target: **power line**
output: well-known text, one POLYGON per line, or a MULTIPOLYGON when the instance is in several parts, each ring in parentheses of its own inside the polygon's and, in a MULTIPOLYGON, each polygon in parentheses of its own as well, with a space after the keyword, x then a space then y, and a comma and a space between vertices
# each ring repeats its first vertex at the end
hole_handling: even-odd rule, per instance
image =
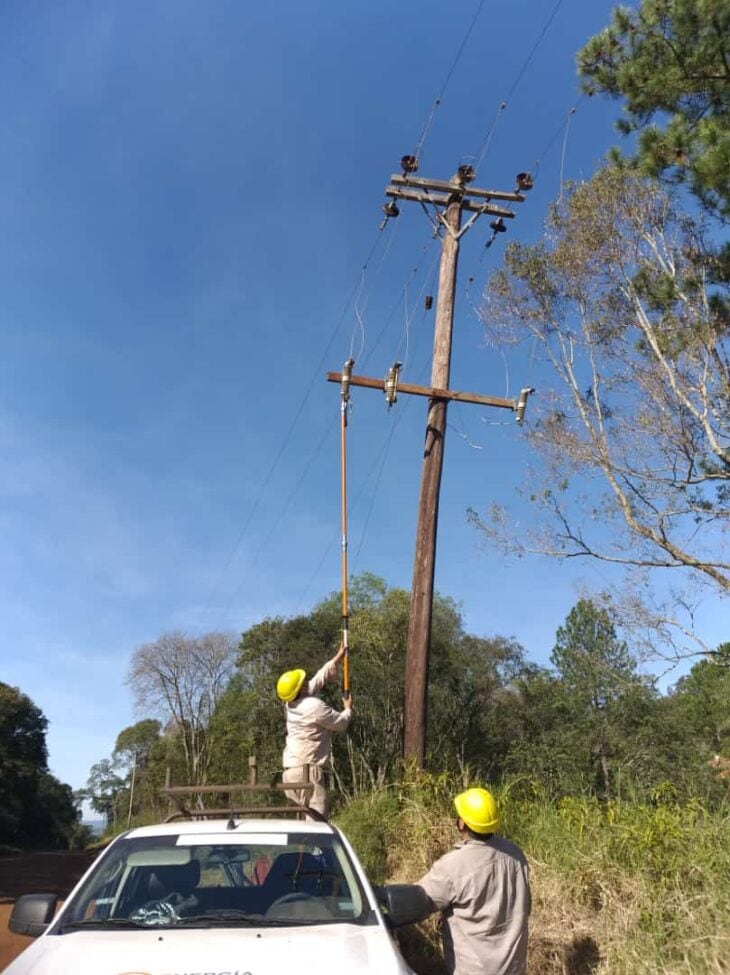
POLYGON ((371 516, 378 493, 380 482, 384 471, 395 432, 402 414, 400 412, 391 425, 389 433, 387 437, 383 454, 376 477, 375 484, 362 529, 358 546, 353 559, 353 571, 358 561, 367 533, 371 516))
MULTIPOLYGON (((365 540, 367 529, 376 498, 391 443, 396 430, 401 421, 405 411, 411 402, 407 399, 403 409, 395 418, 391 428, 380 447, 373 463, 369 465, 368 471, 359 488, 352 505, 352 511, 356 510, 373 476, 373 472, 377 470, 376 483, 369 507, 364 526, 355 556, 354 563, 358 559, 365 540)), ((333 534, 331 539, 324 547, 322 555, 315 569, 309 576, 307 585, 296 603, 296 616, 300 612, 304 603, 316 580, 319 576, 328 557, 340 539, 340 532, 333 534)), ((425 375, 428 367, 427 363, 418 373, 425 375)))
MULTIPOLYGON (((361 353, 364 342, 364 326, 362 315, 369 296, 368 294, 363 304, 359 305, 364 291, 366 269, 374 253, 373 247, 362 269, 360 281, 353 290, 344 309, 336 329, 329 341, 315 372, 305 396, 263 484, 258 496, 240 533, 235 546, 218 580, 218 585, 231 563, 251 522, 276 466, 288 444, 294 428, 314 384, 318 378, 337 331, 350 306, 354 300, 356 316, 362 332, 361 353)), ((289 494, 254 557, 254 563, 258 560, 272 535, 279 526, 320 453, 335 424, 335 419, 328 421, 316 449, 310 455, 292 490, 289 494)), ((377 279, 392 244, 394 234, 392 234, 378 264, 373 282, 377 279)), ((226 604, 225 611, 229 609, 241 588, 237 587, 226 604)), ((401 300, 399 297, 386 321, 385 328, 394 315, 401 300)), ((407 281, 413 278, 421 268, 417 265, 409 274, 407 281)), ((371 355, 383 334, 383 328, 370 353, 371 355)), ((351 340, 351 353, 354 346, 355 330, 351 340)), ((431 242, 430 240, 422 250, 424 254, 431 242)))
MULTIPOLYGON (((341 539, 339 530, 324 547, 322 555, 318 564, 314 572, 309 575, 307 586, 297 602, 297 614, 312 587, 315 580, 319 575, 330 552, 341 539)), ((359 503, 376 466, 379 462, 385 448, 385 446, 381 446, 374 464, 370 466, 368 473, 361 484, 354 501, 351 506, 352 510, 356 510, 359 503)), ((334 426, 334 422, 330 426, 334 426)))
POLYGON ((557 0, 536 41, 511 86, 507 95, 504 101, 508 104, 532 61, 540 45, 551 25, 559 9, 562 4, 563 0, 557 0))
POLYGON ((549 16, 529 53, 525 59, 510 87, 506 97, 501 102, 494 121, 488 131, 475 157, 476 161, 475 166, 477 170, 485 158, 495 128, 503 110, 508 106, 511 99, 525 74, 564 0, 557 0, 549 16))
POLYGON ((421 153, 432 124, 436 111, 440 105, 445 94, 446 89, 457 67, 467 43, 483 9, 486 0, 480 0, 479 4, 459 47, 451 66, 433 103, 426 123, 413 153, 416 160, 420 158, 421 153))
POLYGON ((364 362, 365 365, 372 357, 401 303, 405 294, 405 290, 418 274, 421 268, 422 261, 429 248, 433 243, 434 238, 432 236, 422 248, 418 263, 409 274, 392 307, 385 319, 384 323, 376 337, 375 342, 369 350, 364 362))
POLYGON ((408 313, 407 300, 407 294, 408 282, 404 288, 405 334, 401 339, 396 349, 395 355, 396 359, 399 357, 401 348, 405 341, 405 350, 402 364, 403 372, 405 372, 408 361, 410 328, 418 308, 418 304, 424 296, 424 293, 432 279, 439 257, 438 252, 434 257, 430 268, 425 276, 412 311, 410 315, 408 313))
POLYGON ((559 193, 558 203, 562 203, 563 187, 564 165, 570 124, 570 120, 575 112, 574 107, 570 112, 566 122, 560 166, 559 193))
MULTIPOLYGON (((380 238, 379 233, 362 268, 360 280, 351 293, 335 328, 327 344, 297 411, 269 470, 241 531, 211 593, 210 602, 235 556, 259 506, 268 485, 290 441, 322 367, 347 312, 354 299, 356 323, 353 327, 351 353, 354 348, 356 329, 359 328, 361 339, 359 355, 364 351, 365 339, 364 312, 369 296, 363 301, 365 290, 365 272, 377 248, 380 238)), ((557 0, 535 43, 524 61, 482 142, 478 156, 479 164, 483 161, 502 113, 528 69, 540 45, 562 4, 562 0, 557 0)), ((452 78, 484 6, 485 0, 480 1, 443 82, 416 147, 416 157, 422 150, 436 111, 452 78)), ((367 357, 371 358, 400 303, 400 297, 388 316, 367 357)), ((297 489, 308 473, 327 435, 327 430, 322 441, 297 482, 297 489)), ((286 501, 283 512, 279 515, 267 538, 276 529, 296 492, 296 488, 286 501)), ((407 303, 407 288, 420 269, 417 265, 404 285, 403 296, 407 303)), ((392 245, 394 235, 392 234, 378 267, 379 272, 392 245)), ((412 319, 406 306, 406 341, 408 341, 408 330, 412 319)))
MULTIPOLYGON (((281 523, 292 502, 297 495, 308 474, 321 452, 331 433, 334 421, 328 423, 318 444, 293 487, 273 524, 265 535, 254 555, 253 560, 254 567, 267 546, 269 541, 281 523)), ((228 611, 241 590, 240 584, 234 591, 224 609, 224 613, 228 611)))
POLYGON ((534 172, 535 178, 537 177, 543 157, 547 154, 559 137, 568 126, 572 118, 576 113, 579 107, 586 95, 583 92, 578 98, 573 106, 569 110, 563 120, 548 140, 543 149, 538 156, 535 162, 534 172))
MULTIPOLYGON (((290 439, 294 428, 314 384, 320 374, 324 361, 340 325, 330 339, 295 418, 269 471, 247 520, 240 533, 233 551, 224 568, 218 583, 227 570, 251 522, 268 483, 290 439)), ((329 420, 316 448, 310 455, 303 470, 280 510, 274 522, 256 552, 254 559, 254 564, 265 548, 269 540, 280 524, 322 449, 335 424, 335 420, 329 420)), ((364 325, 362 321, 362 311, 356 307, 362 296, 365 279, 365 270, 374 253, 374 247, 361 271, 361 280, 351 294, 340 320, 340 324, 353 300, 364 339, 364 325)), ((381 270, 393 236, 376 269, 375 280, 381 270)), ((237 587, 228 601, 224 610, 229 609, 241 588, 237 587)), ((396 302, 386 322, 386 327, 392 318, 400 302, 400 297, 396 302)), ((410 272, 407 280, 412 279, 419 270, 419 265, 410 272)), ((374 351, 383 333, 383 328, 370 354, 374 351)), ((432 241, 430 241, 423 248, 424 253, 432 241)), ((354 334, 351 349, 354 344, 354 334)))
MULTIPOLYGON (((242 528, 239 532, 226 560, 212 587, 203 612, 209 611, 223 578, 231 565, 251 524, 273 475, 291 439, 314 386, 319 377, 332 345, 342 325, 348 310, 360 287, 359 281, 351 291, 334 328, 328 339, 324 350, 281 444, 269 468, 242 528)), ((379 230, 363 264, 361 274, 366 269, 373 257, 382 238, 382 232, 379 230)))
MULTIPOLYGON (((412 400, 408 397, 404 405, 395 418, 385 444, 382 460, 377 475, 374 489, 368 509, 359 544, 353 562, 357 563, 366 538, 370 520, 378 494, 383 472, 394 434, 412 400)), ((419 378, 426 377, 428 370, 428 361, 418 373, 419 378)))
MULTIPOLYGON (((365 288, 367 264, 362 269, 361 282, 354 303, 354 312, 356 320, 351 338, 349 358, 359 360, 362 355, 365 344, 365 332, 364 315, 373 285, 369 283, 367 291, 365 288), (354 349, 355 335, 358 328, 361 334, 361 343, 357 355, 354 355, 354 349)), ((390 233, 385 247, 376 268, 372 282, 377 281, 394 242, 400 224, 398 223, 390 233)))

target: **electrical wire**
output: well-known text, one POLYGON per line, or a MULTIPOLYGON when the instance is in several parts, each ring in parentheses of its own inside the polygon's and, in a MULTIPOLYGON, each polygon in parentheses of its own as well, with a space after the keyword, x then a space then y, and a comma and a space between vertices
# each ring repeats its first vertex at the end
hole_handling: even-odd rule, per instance
MULTIPOLYGON (((403 409, 398 412, 391 427, 372 464, 368 465, 368 472, 357 492, 351 507, 353 511, 357 509, 373 476, 376 471, 376 481, 358 546, 352 565, 354 571, 366 537, 367 530, 385 467, 385 463, 395 432, 401 422, 405 412, 411 404, 412 398, 408 397, 405 401, 403 409)), ((309 574, 307 585, 296 603, 296 611, 295 616, 299 614, 316 580, 319 576, 327 559, 331 554, 340 540, 339 530, 324 547, 323 552, 318 564, 313 572, 309 574)), ((428 362, 419 372, 419 378, 424 378, 428 370, 428 362)))
MULTIPOLYGON (((291 504, 296 497, 309 472, 323 450, 325 443, 329 440, 335 421, 329 421, 314 451, 310 456, 303 470, 294 485, 274 522, 264 536, 252 559, 253 565, 257 565, 262 554, 268 547, 268 543, 283 520, 291 504)), ((224 613, 228 612, 241 590, 243 583, 233 591, 224 609, 224 613)))
POLYGON ((576 113, 580 105, 586 96, 584 92, 578 98, 573 106, 569 110, 563 120, 551 136, 537 158, 533 169, 534 177, 537 178, 542 160, 547 154, 562 133, 569 125, 572 118, 576 113))
POLYGON ((507 103, 503 101, 499 106, 495 115, 493 122, 484 139, 478 154, 475 159, 474 168, 476 172, 480 167, 488 151, 494 133, 501 118, 501 114, 507 108, 507 103))
MULTIPOLYGON (((246 518, 224 563, 213 584, 203 610, 204 614, 211 611, 213 602, 223 579, 237 554, 262 500, 265 492, 293 435, 316 382, 321 375, 321 371, 336 337, 340 330, 349 309, 362 283, 358 282, 351 292, 326 343, 324 350, 280 446, 270 466, 246 518)), ((370 263, 383 236, 379 230, 363 264, 361 275, 370 263)))
MULTIPOLYGON (((321 572, 325 562, 332 551, 341 541, 341 533, 339 528, 336 533, 332 535, 331 540, 326 543, 320 560, 314 572, 309 574, 307 586, 298 600, 296 612, 298 614, 308 595, 315 581, 321 572)), ((374 462, 374 464, 370 465, 367 476, 363 481, 357 493, 351 506, 352 510, 356 510, 372 475, 374 470, 379 463, 384 450, 382 445, 374 462)))
POLYGON ((453 426, 451 423, 447 422, 447 428, 450 429, 458 436, 471 448, 475 450, 482 450, 484 449, 483 445, 471 441, 466 433, 463 429, 463 422, 462 425, 462 429, 460 430, 453 426))
POLYGON ((405 341, 405 351, 403 355, 402 370, 405 373, 408 361, 409 349, 409 339, 411 326, 419 305, 432 279, 436 264, 438 263, 439 255, 437 252, 429 270, 425 276, 412 311, 409 317, 407 303, 407 283, 404 289, 405 325, 404 331, 405 335, 401 339, 396 349, 395 355, 395 359, 398 360, 401 348, 405 341))
POLYGON ((494 121, 488 130, 475 156, 475 170, 479 169, 486 156, 494 130, 503 110, 507 108, 511 99, 528 69, 533 59, 564 0, 557 0, 535 43, 524 61, 510 87, 506 96, 501 102, 494 121))
POLYGON ((358 546, 353 559, 353 572, 356 567, 360 556, 367 532, 370 520, 372 514, 380 483, 384 471, 395 432, 403 414, 401 410, 396 417, 392 424, 386 440, 384 449, 382 452, 382 458, 378 467, 374 488, 363 525, 358 546))
MULTIPOLYGON (((268 472, 247 519, 225 564, 211 595, 211 599, 232 561, 251 523, 265 491, 288 444, 348 309, 354 300, 356 324, 353 328, 351 351, 354 347, 355 330, 359 328, 361 340, 358 358, 362 355, 365 345, 364 311, 370 294, 364 295, 366 270, 377 248, 380 238, 379 234, 362 268, 360 281, 350 294, 337 325, 326 345, 325 350, 282 444, 268 472)), ((477 167, 483 162, 502 114, 523 78, 562 4, 562 0, 557 0, 535 43, 524 61, 482 142, 477 155, 477 167)), ((413 154, 418 158, 423 149, 435 115, 485 4, 485 0, 480 1, 431 110, 413 154)), ((405 319, 406 327, 404 340, 408 351, 409 331, 413 316, 408 316, 407 301, 408 287, 420 269, 417 265, 409 276, 403 290, 403 298, 398 299, 368 354, 368 359, 372 356, 402 300, 406 303, 405 319)), ((283 510, 267 536, 267 540, 279 524, 319 453, 331 429, 330 425, 297 482, 295 490, 288 497, 283 510)), ((575 104, 536 162, 536 174, 542 160, 561 131, 566 130, 561 163, 561 185, 567 140, 567 128, 571 117, 578 108, 575 104)), ((377 271, 382 267, 393 242, 394 234, 391 234, 377 271)), ((395 428, 395 424, 387 439, 385 451, 386 457, 395 428)))
POLYGON ((355 317, 359 326, 361 337, 361 346, 357 357, 354 356, 355 328, 353 328, 348 359, 360 358, 365 342, 365 330, 362 316, 359 310, 358 306, 365 283, 365 270, 363 267, 360 288, 354 302, 354 311, 355 317))
POLYGON ((384 335, 400 306, 406 289, 412 282, 419 272, 425 255, 434 242, 432 235, 427 242, 423 246, 419 258, 419 262, 412 270, 408 276, 403 287, 385 319, 380 331, 377 335, 374 343, 368 352, 363 364, 367 364, 372 358, 384 335))
POLYGON ((449 70, 443 82, 440 90, 433 103, 425 125, 419 138, 413 153, 414 157, 419 160, 424 145, 434 119, 435 114, 443 99, 444 95, 463 53, 467 43, 480 16, 486 0, 480 1, 449 70))
POLYGON ((564 165, 571 117, 576 113, 574 107, 569 113, 566 123, 562 150, 560 167, 559 190, 558 205, 562 204, 563 190, 564 165))
MULTIPOLYGON (((385 468, 385 464, 395 432, 412 402, 412 397, 409 396, 395 418, 385 443, 382 461, 379 467, 375 484, 358 546, 353 563, 353 570, 356 566, 366 538, 370 520, 377 499, 383 472, 385 468)), ((418 378, 423 382, 428 372, 428 361, 420 370, 418 378)))
MULTIPOLYGON (((333 429, 336 421, 330 420, 327 424, 314 453, 311 454, 303 470, 285 501, 283 506, 256 552, 254 559, 255 564, 266 547, 269 540, 282 521, 333 429)), ((287 446, 294 428, 293 422, 268 474, 260 493, 238 538, 233 551, 221 575, 221 579, 227 570, 252 520, 265 488, 271 478, 275 467, 287 446)), ((374 253, 372 249, 361 271, 360 281, 351 294, 338 325, 338 330, 350 304, 354 303, 357 320, 362 329, 361 353, 364 342, 364 325, 362 317, 368 298, 358 308, 358 302, 362 301, 366 269, 374 253)), ((334 334, 330 339, 295 420, 298 418, 314 383, 319 376, 326 356, 334 338, 334 334)), ((392 319, 402 299, 400 295, 393 307, 384 327, 369 354, 368 359, 378 344, 386 327, 392 319)), ((392 243, 392 234, 391 239, 377 267, 373 281, 377 278, 392 243)), ((225 605, 226 613, 241 590, 238 586, 225 605)), ((421 265, 417 265, 410 273, 404 286, 418 273, 421 265)), ((422 257, 431 244, 431 238, 422 249, 422 257)), ((351 343, 351 352, 353 347, 355 331, 351 343)))
POLYGON ((515 92, 549 29, 558 11, 562 4, 563 0, 557 0, 552 10, 539 35, 526 59, 512 84, 504 101, 508 103, 515 92))
POLYGON ((377 281, 397 234, 400 223, 397 223, 388 236, 387 242, 376 268, 372 281, 365 290, 366 274, 366 265, 362 269, 361 284, 354 302, 354 312, 356 321, 351 338, 349 358, 358 361, 362 356, 365 345, 365 330, 364 317, 373 284, 377 281), (360 347, 356 356, 354 353, 355 335, 359 327, 361 338, 360 347))

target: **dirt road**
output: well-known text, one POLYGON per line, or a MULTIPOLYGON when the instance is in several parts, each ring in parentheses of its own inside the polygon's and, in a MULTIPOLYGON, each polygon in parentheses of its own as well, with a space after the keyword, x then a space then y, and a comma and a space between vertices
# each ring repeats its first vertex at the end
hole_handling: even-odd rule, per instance
POLYGON ((62 899, 66 896, 90 864, 94 856, 84 853, 36 853, 0 858, 0 972, 23 950, 32 943, 29 938, 12 934, 8 929, 7 922, 15 899, 24 893, 57 893, 62 899))

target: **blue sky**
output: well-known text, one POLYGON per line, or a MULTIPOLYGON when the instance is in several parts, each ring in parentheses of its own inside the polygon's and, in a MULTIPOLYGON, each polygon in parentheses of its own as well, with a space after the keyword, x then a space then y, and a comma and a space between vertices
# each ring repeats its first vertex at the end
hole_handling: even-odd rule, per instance
MULTIPOLYGON (((383 377, 393 359, 405 359, 404 381, 427 382, 434 316, 421 310, 439 256, 426 217, 412 204, 379 235, 384 187, 402 155, 413 150, 479 4, 296 2, 84 0, 6 0, 0 12, 0 432, 4 474, 0 482, 0 609, 6 642, 0 679, 23 689, 49 718, 50 768, 73 787, 84 785, 91 764, 109 755, 119 731, 139 718, 124 682, 132 650, 172 629, 241 631, 266 616, 304 612, 340 582, 338 389, 323 379, 355 350, 358 372, 383 377)), ((433 118, 421 155, 421 174, 443 179, 479 152, 507 95, 476 182, 482 186, 511 190, 517 170, 537 172, 536 187, 496 246, 485 252, 486 220, 463 240, 451 386, 502 397, 534 381, 529 362, 487 349, 474 309, 506 238, 534 240, 561 178, 588 177, 612 142, 617 106, 584 98, 565 133, 566 115, 577 98, 575 51, 608 21, 611 2, 492 0, 483 7, 433 118), (527 58, 552 14, 554 18, 529 63, 527 58)), ((450 410, 441 509, 436 588, 460 601, 469 631, 516 637, 535 661, 546 662, 557 627, 575 603, 579 580, 601 585, 595 570, 534 560, 511 562, 482 548, 464 513, 510 497, 526 475, 528 458, 511 415, 461 405, 450 410)), ((377 391, 353 390, 350 430, 350 569, 378 572, 392 585, 409 587, 426 402, 401 399, 389 413, 377 391)))

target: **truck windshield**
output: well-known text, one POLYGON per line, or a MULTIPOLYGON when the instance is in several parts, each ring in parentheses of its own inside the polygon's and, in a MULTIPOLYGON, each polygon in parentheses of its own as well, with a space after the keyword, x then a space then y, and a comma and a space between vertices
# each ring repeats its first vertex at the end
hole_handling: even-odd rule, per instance
POLYGON ((336 835, 297 833, 266 834, 178 835, 127 837, 112 845, 62 912, 56 931, 94 929, 105 926, 127 930, 139 927, 278 925, 337 923, 376 923, 349 856, 336 835))

